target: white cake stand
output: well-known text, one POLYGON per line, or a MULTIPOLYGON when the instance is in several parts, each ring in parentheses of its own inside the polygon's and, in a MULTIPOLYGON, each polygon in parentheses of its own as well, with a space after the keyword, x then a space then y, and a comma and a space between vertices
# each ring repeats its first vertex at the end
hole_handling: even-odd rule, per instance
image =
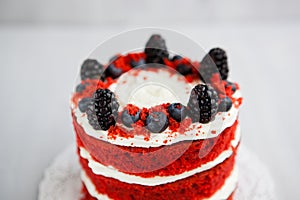
MULTIPOLYGON (((45 171, 44 177, 39 186, 39 191, 38 200, 73 200, 80 199, 81 184, 80 175, 80 168, 74 144, 69 147, 63 152, 57 156, 53 162, 45 171)), ((273 181, 267 169, 263 163, 252 153, 248 149, 241 145, 238 153, 237 164, 239 168, 239 183, 235 195, 235 200, 272 200, 276 199, 274 194, 273 181)))

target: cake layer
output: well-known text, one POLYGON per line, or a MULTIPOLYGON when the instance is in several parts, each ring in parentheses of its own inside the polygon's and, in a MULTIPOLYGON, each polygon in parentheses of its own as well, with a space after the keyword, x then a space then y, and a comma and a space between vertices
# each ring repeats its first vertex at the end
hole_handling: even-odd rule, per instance
POLYGON ((180 174, 168 176, 143 177, 136 175, 132 175, 121 172, 111 166, 105 166, 98 162, 94 160, 87 150, 83 147, 79 147, 79 155, 88 161, 88 166, 90 167, 94 174, 112 178, 128 183, 132 183, 149 186, 153 186, 173 182, 182 179, 186 178, 200 172, 210 169, 219 164, 232 155, 235 151, 240 139, 240 128, 238 127, 236 131, 234 140, 230 142, 232 143, 232 148, 224 151, 215 159, 204 164, 192 170, 184 172, 180 174))
POLYGON ((120 199, 124 200, 131 199, 157 199, 161 200, 166 199, 227 199, 236 187, 237 177, 237 173, 234 168, 235 158, 235 154, 222 163, 211 169, 178 181, 157 186, 146 186, 121 182, 115 179, 109 178, 99 175, 95 175, 88 166, 88 162, 84 159, 79 159, 83 169, 82 180, 90 194, 94 197, 100 199, 105 195, 111 199, 119 200, 120 199))
MULTIPOLYGON (((89 192, 86 187, 84 183, 83 182, 82 189, 82 193, 81 191, 82 196, 80 200, 98 200, 94 197, 89 194, 91 193, 98 197, 98 199, 105 200, 110 200, 108 196, 106 195, 100 194, 95 190, 90 188, 90 193, 89 192)), ((233 200, 235 191, 234 193, 234 190, 227 199, 226 197, 227 195, 227 193, 224 193, 221 198, 215 198, 214 195, 208 199, 206 200, 214 200, 212 199, 219 200, 233 200)), ((230 184, 229 179, 226 179, 226 181, 224 185, 219 191, 223 189, 223 188, 226 189, 231 183, 230 184)), ((225 190, 229 192, 231 190, 225 190)), ((88 178, 87 181, 89 181, 88 178)), ((91 186, 92 188, 94 187, 92 186, 91 186)), ((89 184, 88 182, 87 184, 89 184)))
POLYGON ((208 162, 216 159, 224 151, 232 148, 231 140, 232 142, 235 137, 235 132, 238 125, 238 120, 230 127, 226 129, 217 137, 204 140, 186 141, 176 143, 172 145, 168 145, 163 147, 151 148, 127 147, 115 145, 94 138, 86 134, 81 126, 77 124, 74 118, 74 125, 77 135, 77 142, 79 147, 84 147, 91 155, 93 159, 105 166, 111 166, 120 171, 128 174, 132 174, 144 177, 165 176, 180 174, 186 171, 192 170, 208 162))

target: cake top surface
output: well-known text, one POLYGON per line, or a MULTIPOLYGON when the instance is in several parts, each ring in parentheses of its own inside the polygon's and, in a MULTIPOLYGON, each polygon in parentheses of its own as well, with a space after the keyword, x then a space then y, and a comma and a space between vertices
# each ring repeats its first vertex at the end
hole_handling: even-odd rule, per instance
POLYGON ((149 39, 143 52, 133 52, 115 55, 104 66, 95 59, 87 59, 82 63, 80 74, 81 80, 72 96, 71 107, 76 120, 84 129, 86 133, 101 140, 107 141, 114 144, 126 146, 154 147, 171 144, 184 140, 203 139, 217 136, 227 127, 233 124, 237 118, 239 106, 242 102, 238 84, 228 81, 228 71, 227 56, 224 50, 215 47, 200 61, 194 61, 182 55, 168 53, 165 41, 160 35, 154 34, 149 39))

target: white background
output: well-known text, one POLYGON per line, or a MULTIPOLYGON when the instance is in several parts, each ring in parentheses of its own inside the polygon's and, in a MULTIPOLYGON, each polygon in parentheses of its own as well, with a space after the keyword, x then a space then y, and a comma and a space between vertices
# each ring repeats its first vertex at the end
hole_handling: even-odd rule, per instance
POLYGON ((231 73, 230 78, 240 83, 245 99, 240 116, 243 133, 242 145, 248 146, 268 167, 275 182, 278 199, 296 199, 300 197, 300 177, 299 173, 300 161, 299 100, 299 73, 300 21, 299 0, 281 1, 258 1, 218 1, 214 0, 190 1, 143 1, 133 0, 129 1, 67 0, 42 1, 38 0, 0 0, 0 91, 1 96, 0 111, 1 138, 0 147, 0 199, 37 199, 38 184, 42 178, 44 169, 50 164, 53 158, 74 140, 68 101, 81 63, 94 47, 114 34, 137 27, 156 26, 177 30, 190 37, 208 50, 216 45, 227 49, 231 73))

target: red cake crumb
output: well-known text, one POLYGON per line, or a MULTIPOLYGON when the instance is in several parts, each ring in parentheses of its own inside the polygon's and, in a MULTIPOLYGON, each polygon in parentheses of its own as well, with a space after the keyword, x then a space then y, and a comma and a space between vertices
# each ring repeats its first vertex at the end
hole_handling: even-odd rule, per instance
POLYGON ((95 175, 92 171, 88 166, 88 161, 80 157, 80 162, 83 169, 87 175, 96 187, 98 193, 106 195, 115 200, 130 200, 134 199, 141 200, 156 200, 178 199, 197 200, 205 198, 209 198, 211 196, 224 185, 225 181, 230 175, 233 169, 235 161, 235 153, 234 155, 225 160, 224 162, 208 170, 174 182, 160 185, 156 186, 147 186, 136 184, 130 184, 111 178, 106 177, 99 175, 95 175))
POLYGON ((133 174, 144 177, 152 177, 158 175, 173 175, 182 173, 182 172, 191 170, 200 166, 203 164, 215 159, 223 151, 231 148, 231 142, 234 138, 236 129, 238 122, 236 121, 233 126, 227 128, 217 137, 204 140, 184 141, 170 145, 157 147, 144 148, 138 147, 129 147, 116 145, 97 139, 86 134, 81 126, 77 122, 73 114, 73 119, 75 130, 77 134, 77 138, 78 146, 82 146, 87 149, 96 161, 106 166, 112 166, 122 172, 130 174, 133 174), (180 166, 186 166, 183 168, 180 166))

